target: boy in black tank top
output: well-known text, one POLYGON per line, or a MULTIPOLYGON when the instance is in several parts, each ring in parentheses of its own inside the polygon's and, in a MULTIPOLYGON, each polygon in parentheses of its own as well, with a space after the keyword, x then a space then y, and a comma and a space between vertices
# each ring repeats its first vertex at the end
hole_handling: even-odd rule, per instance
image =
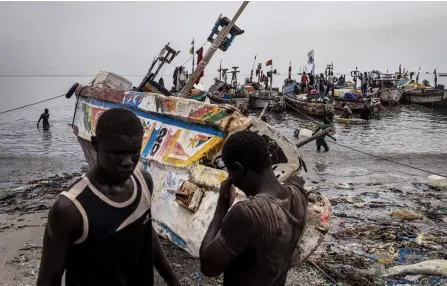
POLYGON ((172 270, 162 249, 151 223, 151 196, 153 185, 150 175, 145 171, 137 168, 142 144, 143 129, 140 121, 134 113, 125 109, 118 108, 105 111, 98 120, 96 126, 96 136, 92 136, 92 144, 97 153, 97 165, 58 197, 49 212, 47 225, 45 230, 42 255, 37 286, 60 286, 64 270, 66 273, 65 286, 120 286, 153 285, 153 270, 154 266, 169 285, 180 285, 172 270))

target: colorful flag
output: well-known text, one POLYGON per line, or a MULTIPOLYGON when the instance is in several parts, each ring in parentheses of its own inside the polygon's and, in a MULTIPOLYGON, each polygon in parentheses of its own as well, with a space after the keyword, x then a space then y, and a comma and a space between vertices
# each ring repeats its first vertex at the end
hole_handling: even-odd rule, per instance
MULTIPOLYGON (((199 64, 203 57, 203 47, 202 47, 195 53, 198 55, 197 58, 197 64, 199 64)), ((200 75, 197 79, 195 83, 196 84, 198 84, 201 78, 202 76, 203 78, 204 72, 203 70, 200 75)))
POLYGON ((272 60, 270 60, 266 62, 266 66, 271 66, 272 64, 272 60))
POLYGON ((314 49, 310 50, 312 51, 309 51, 307 55, 308 55, 308 64, 310 65, 314 63, 314 49))
POLYGON ((190 51, 189 52, 190 54, 194 54, 194 38, 191 44, 192 45, 190 51))

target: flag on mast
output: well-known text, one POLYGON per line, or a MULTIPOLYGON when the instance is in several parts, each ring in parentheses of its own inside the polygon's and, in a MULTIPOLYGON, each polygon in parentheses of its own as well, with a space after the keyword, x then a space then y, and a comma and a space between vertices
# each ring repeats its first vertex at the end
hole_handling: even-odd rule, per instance
POLYGON ((312 50, 308 52, 307 57, 308 55, 308 64, 311 65, 314 63, 314 49, 312 49, 312 50))
POLYGON ((193 38, 191 45, 192 45, 190 50, 189 52, 192 56, 194 53, 194 40, 193 38))
POLYGON ((270 60, 266 62, 266 66, 271 66, 272 64, 272 60, 270 60))

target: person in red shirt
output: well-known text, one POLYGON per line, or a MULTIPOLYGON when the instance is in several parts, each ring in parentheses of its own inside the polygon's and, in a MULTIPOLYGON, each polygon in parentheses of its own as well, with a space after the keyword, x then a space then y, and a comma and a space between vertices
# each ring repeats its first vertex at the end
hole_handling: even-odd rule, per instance
POLYGON ((302 76, 301 77, 301 84, 302 92, 306 93, 307 92, 308 76, 307 77, 306 72, 303 72, 302 76))

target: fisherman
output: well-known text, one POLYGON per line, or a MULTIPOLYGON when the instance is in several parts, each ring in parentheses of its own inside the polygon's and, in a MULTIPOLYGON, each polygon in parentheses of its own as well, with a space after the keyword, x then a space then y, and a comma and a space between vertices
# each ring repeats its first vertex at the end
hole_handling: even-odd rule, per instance
POLYGON ((334 96, 334 86, 337 81, 338 81, 334 75, 333 76, 333 72, 330 72, 330 76, 329 74, 327 81, 327 86, 326 90, 325 95, 328 95, 330 89, 332 92, 332 96, 334 96))
POLYGON ((362 119, 369 121, 371 118, 371 111, 367 104, 365 103, 361 112, 360 117, 362 119))
POLYGON ((140 120, 134 113, 126 109, 114 108, 104 112, 97 121, 96 136, 91 137, 92 145, 96 152, 96 165, 84 176, 71 185, 67 191, 61 193, 49 211, 43 242, 43 248, 37 286, 59 286, 65 270, 65 286, 102 285, 154 285, 153 266, 169 285, 180 285, 171 268, 152 225, 151 212, 151 196, 153 189, 152 177, 145 171, 137 167, 142 146, 143 130, 140 120))
POLYGON ((201 272, 207 276, 217 276, 224 272, 224 285, 284 285, 294 251, 303 233, 306 220, 307 206, 307 195, 303 188, 304 181, 298 177, 293 177, 283 184, 278 180, 273 171, 268 147, 264 139, 259 135, 250 131, 241 131, 230 136, 223 147, 222 158, 229 174, 228 179, 223 182, 220 188, 216 211, 200 248, 201 272), (235 198, 233 185, 247 195, 250 199, 238 202, 232 206, 235 198))
POLYGON ((344 77, 343 75, 340 75, 340 78, 338 80, 338 86, 344 86, 345 82, 344 77))
MULTIPOLYGON (((329 148, 325 139, 326 135, 327 134, 324 134, 316 139, 317 151, 320 152, 321 150, 321 146, 323 146, 325 150, 325 152, 329 152, 329 148)), ((330 123, 329 119, 328 118, 324 118, 323 120, 323 124, 320 124, 316 131, 312 134, 314 135, 317 134, 320 130, 322 131, 328 128, 330 123)))
POLYGON ((352 112, 346 103, 342 103, 343 111, 343 115, 342 113, 341 118, 352 118, 352 112))
POLYGON ((364 72, 364 74, 362 78, 361 79, 361 85, 362 93, 364 96, 367 92, 368 82, 367 72, 364 72))
POLYGON ((303 72, 302 76, 301 77, 301 92, 306 93, 307 93, 308 77, 307 78, 306 72, 303 72))
POLYGON ((309 75, 309 85, 308 83, 309 88, 308 88, 309 90, 314 89, 315 83, 315 78, 313 74, 311 72, 309 75))
POLYGON ((321 73, 319 79, 319 87, 320 93, 324 93, 325 80, 324 75, 325 74, 321 73))
POLYGON ((46 107, 44 110, 44 113, 42 113, 37 123, 37 128, 39 128, 39 124, 42 119, 43 122, 43 129, 46 131, 48 131, 50 126, 49 121, 50 113, 49 115, 49 111, 46 107))

